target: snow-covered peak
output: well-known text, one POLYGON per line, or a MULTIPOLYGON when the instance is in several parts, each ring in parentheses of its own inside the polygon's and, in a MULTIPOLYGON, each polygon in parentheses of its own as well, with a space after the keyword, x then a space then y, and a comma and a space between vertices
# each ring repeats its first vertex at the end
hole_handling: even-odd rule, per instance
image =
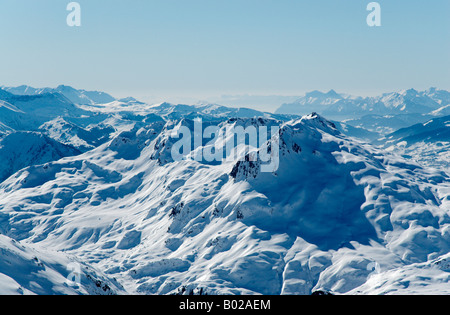
POLYGON ((300 122, 305 123, 312 124, 313 127, 320 129, 332 134, 333 132, 334 134, 337 130, 336 125, 322 116, 314 112, 312 114, 304 116, 300 119, 300 122))
MULTIPOLYGON (((407 271, 410 265, 431 262, 448 253, 450 219, 447 212, 450 181, 445 173, 426 169, 349 138, 338 132, 331 123, 319 115, 311 114, 300 119, 283 124, 277 135, 280 145, 279 168, 273 172, 255 171, 258 161, 252 161, 243 154, 241 162, 208 164, 192 159, 170 160, 170 148, 176 140, 168 137, 176 126, 193 127, 190 119, 155 123, 120 133, 116 138, 82 155, 22 169, 0 185, 0 206, 6 216, 0 218, 0 231, 21 240, 76 255, 81 260, 94 261, 94 267, 104 270, 134 293, 163 294, 204 290, 209 294, 220 293, 309 294, 317 290, 347 293, 362 287, 371 293, 369 267, 377 263, 381 277, 389 277, 393 270, 407 271), (23 213, 31 214, 24 222, 23 213)), ((222 120, 220 128, 239 123, 254 124, 271 124, 272 120, 245 119, 222 120)), ((436 270, 436 279, 440 279, 446 271, 436 270)), ((433 278, 423 282, 430 286, 435 283, 433 278)), ((430 264, 425 264, 423 273, 428 273, 430 264)), ((401 277, 391 281, 402 282, 401 277)))
POLYGON ((145 104, 145 103, 138 101, 136 98, 132 97, 124 97, 126 98, 122 98, 117 100, 118 102, 127 103, 141 104, 145 104))
POLYGON ((316 91, 309 92, 305 94, 305 98, 314 99, 340 99, 343 97, 333 89, 325 93, 315 90, 316 91))
MULTIPOLYGON (((216 104, 176 105, 165 103, 154 106, 136 103, 132 100, 119 100, 104 104, 77 106, 60 93, 45 93, 37 95, 14 96, 0 106, 0 121, 6 127, 32 125, 34 132, 11 130, 0 136, 0 156, 6 179, 0 183, 0 251, 8 254, 0 257, 0 288, 6 292, 61 293, 102 293, 105 284, 115 293, 122 293, 121 283, 127 293, 156 294, 310 294, 318 290, 339 293, 404 293, 439 289, 440 293, 448 294, 448 254, 450 250, 450 178, 446 171, 430 168, 349 137, 337 130, 342 128, 313 111, 289 121, 256 111, 224 107, 216 104), (234 137, 230 127, 278 127, 259 148, 242 141, 233 153, 213 161, 195 158, 204 149, 225 149, 234 137), (200 121, 203 129, 217 125, 224 138, 201 138, 182 159, 174 159, 172 150, 179 139, 172 132, 178 128, 192 132, 200 121), (65 265, 74 257, 83 267, 104 271, 84 273, 79 291, 60 289, 67 275, 65 265), (262 171, 264 153, 276 161, 276 167, 262 171), (12 257, 28 272, 20 273, 9 267, 7 257, 12 257), (405 285, 405 281, 420 280, 421 287, 405 285), (14 245, 10 239, 20 240, 25 248, 14 245), (50 248, 57 253, 40 252, 42 248, 50 248)), ((337 111, 351 105, 354 111, 374 109, 376 102, 346 98, 324 107, 337 111)), ((437 121, 432 121, 419 128, 433 127, 437 121)))
POLYGON ((410 89, 397 92, 385 93, 380 96, 372 97, 347 97, 337 93, 333 90, 325 94, 317 91, 307 93, 305 97, 300 99, 294 103, 283 105, 275 112, 281 114, 305 114, 308 112, 316 111, 322 114, 334 116, 348 116, 355 117, 355 115, 380 114, 384 115, 389 114, 410 114, 412 113, 425 114, 437 109, 443 105, 449 104, 450 99, 449 92, 432 89, 421 92, 414 89, 410 89))
POLYGON ((36 88, 24 85, 17 87, 3 87, 3 89, 13 94, 18 95, 38 95, 52 93, 59 93, 63 95, 68 99, 75 104, 90 105, 107 103, 111 102, 115 100, 115 98, 105 92, 93 91, 79 90, 67 85, 60 85, 55 88, 36 88))
POLYGON ((406 89, 401 91, 400 94, 406 96, 410 97, 414 97, 419 95, 419 93, 416 89, 412 88, 410 89, 406 89))
POLYGON ((45 123, 39 127, 39 131, 51 138, 61 143, 75 148, 83 152, 90 150, 110 140, 110 136, 115 132, 115 128, 111 126, 100 124, 91 125, 87 128, 83 128, 73 123, 67 121, 62 117, 58 117, 45 123))

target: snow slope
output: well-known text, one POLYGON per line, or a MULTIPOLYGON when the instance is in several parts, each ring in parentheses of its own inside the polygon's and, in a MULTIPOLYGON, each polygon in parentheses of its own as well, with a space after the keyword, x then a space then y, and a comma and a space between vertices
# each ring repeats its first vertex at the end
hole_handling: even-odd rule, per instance
POLYGON ((446 116, 439 118, 435 118, 426 122, 422 124, 416 124, 407 128, 401 129, 385 137, 389 141, 394 141, 398 142, 402 141, 406 141, 409 143, 413 143, 421 141, 433 142, 434 141, 450 141, 450 116, 446 116))
POLYGON ((259 117, 274 118, 286 120, 291 120, 291 115, 278 115, 259 111, 247 108, 231 108, 215 104, 203 103, 195 105, 173 104, 167 102, 159 104, 151 105, 139 102, 132 98, 128 98, 104 104, 97 104, 95 107, 91 106, 82 106, 83 109, 91 111, 112 114, 112 113, 125 115, 126 113, 144 116, 149 115, 155 115, 163 118, 167 120, 176 120, 184 118, 194 119, 198 117, 208 120, 212 120, 219 121, 228 118, 252 118, 259 117))
POLYGON ((47 122, 40 126, 39 131, 51 138, 63 144, 71 146, 83 152, 88 151, 110 140, 110 135, 117 131, 111 126, 100 124, 91 125, 87 128, 83 128, 73 123, 68 122, 61 117, 58 117, 47 122))
POLYGON ((344 97, 332 90, 327 93, 323 93, 319 91, 315 91, 304 94, 306 95, 295 102, 287 104, 283 104, 275 113, 282 114, 293 114, 300 115, 313 112, 321 112, 325 110, 335 104, 342 102, 344 99, 344 97))
POLYGON ((26 95, 31 96, 31 95, 54 94, 61 94, 73 103, 76 104, 88 104, 90 105, 107 103, 111 102, 115 100, 115 98, 105 92, 93 91, 80 90, 73 88, 69 86, 61 85, 55 88, 35 88, 25 85, 17 87, 2 87, 2 89, 10 93, 17 95, 26 95))
POLYGON ((33 132, 14 132, 0 139, 0 159, 2 162, 0 165, 0 181, 2 181, 22 168, 34 165, 43 164, 51 161, 55 161, 67 156, 73 156, 81 153, 73 147, 64 145, 41 134, 33 132))
POLYGON ((362 128, 371 132, 375 132, 381 135, 387 135, 392 133, 400 129, 409 127, 413 125, 426 122, 435 117, 431 115, 425 114, 401 114, 397 115, 366 115, 362 117, 356 118, 352 118, 342 121, 351 126, 362 128))
POLYGON ((74 104, 61 94, 57 93, 46 93, 32 96, 26 95, 22 96, 18 95, 13 95, 8 93, 2 97, 0 93, 0 123, 8 128, 19 131, 35 131, 44 123, 59 116, 66 117, 79 117, 87 113, 74 104))
POLYGON ((432 119, 422 124, 416 124, 407 128, 401 129, 380 139, 375 143, 384 145, 388 150, 397 152, 405 156, 413 159, 425 165, 436 167, 443 167, 448 168, 450 165, 450 116, 439 117, 432 119))
POLYGON ((95 269, 80 262, 75 258, 61 253, 57 253, 24 245, 0 234, 0 295, 78 295, 82 294, 109 295, 124 293, 123 289, 117 282, 109 279, 95 269), (78 276, 80 283, 75 283, 78 276))
POLYGON ((223 161, 219 163, 196 162, 188 157, 181 161, 172 161, 170 153, 175 141, 171 136, 173 129, 180 126, 192 127, 191 110, 186 111, 187 118, 176 119, 169 105, 156 108, 158 114, 167 109, 168 122, 139 115, 133 118, 142 121, 116 135, 113 139, 83 154, 22 169, 0 184, 0 233, 26 244, 32 244, 66 253, 118 280, 128 293, 153 294, 202 293, 215 294, 310 294, 318 290, 342 294, 411 293, 431 292, 450 294, 448 262, 450 248, 450 178, 446 172, 425 167, 341 134, 336 125, 315 114, 284 123, 269 117, 263 118, 221 119, 219 125, 228 140, 202 144, 196 151, 209 146, 224 147, 231 138, 226 127, 233 125, 271 126, 282 123, 280 131, 256 153, 280 144, 279 168, 275 172, 263 173, 259 167, 263 163, 260 158, 253 162, 244 150, 245 146, 238 147, 242 161, 223 161))

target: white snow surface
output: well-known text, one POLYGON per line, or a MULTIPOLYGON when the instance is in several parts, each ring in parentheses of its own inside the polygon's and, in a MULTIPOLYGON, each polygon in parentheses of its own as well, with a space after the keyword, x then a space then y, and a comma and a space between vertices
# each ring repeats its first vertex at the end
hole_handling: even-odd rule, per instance
POLYGON ((316 91, 307 94, 293 103, 287 104, 283 104, 275 113, 303 114, 314 111, 327 116, 341 115, 343 116, 348 115, 352 117, 360 115, 369 115, 376 114, 381 115, 392 114, 396 115, 401 114, 412 114, 410 113, 441 115, 446 111, 445 106, 450 105, 450 92, 444 90, 440 90, 433 88, 424 91, 418 91, 414 89, 405 90, 397 92, 386 93, 375 97, 351 97, 336 93, 333 89, 327 93, 316 91))
POLYGON ((23 244, 0 234, 0 295, 84 295, 88 294, 103 295, 110 295, 124 293, 123 289, 118 283, 110 280, 99 272, 91 267, 86 265, 79 261, 74 257, 61 253, 52 252, 42 248, 37 249, 31 246, 23 244), (73 282, 76 278, 71 275, 73 269, 79 271, 79 283, 73 282), (78 266, 72 269, 71 266, 78 266))
MULTIPOLYGON (((108 285, 107 293, 150 294, 206 293, 214 294, 310 294, 318 290, 341 294, 388 294, 425 293, 450 294, 449 254, 450 250, 450 178, 445 170, 428 168, 341 134, 332 123, 315 114, 284 123, 269 117, 259 119, 246 116, 229 120, 222 108, 197 106, 186 109, 186 118, 172 116, 180 112, 167 104, 140 109, 141 118, 125 123, 119 107, 126 107, 131 114, 140 105, 134 102, 125 106, 118 101, 110 112, 105 105, 82 110, 108 114, 108 123, 118 130, 111 139, 81 154, 30 165, 0 183, 0 293, 101 294, 95 281, 75 290, 63 285, 67 275, 64 268, 73 257, 91 271, 83 279, 97 279, 108 285), (261 161, 222 162, 214 165, 189 159, 173 162, 170 152, 175 140, 170 137, 173 128, 182 125, 192 128, 196 113, 220 119, 220 128, 225 131, 228 125, 283 125, 276 136, 280 143, 280 168, 274 173, 262 173, 259 168, 261 161), (9 256, 22 263, 11 266, 9 256), (34 262, 34 254, 44 267, 34 262)), ((61 139, 68 125, 60 119, 42 127, 52 139, 60 140, 69 145, 88 147, 72 133, 61 139)))
POLYGON ((393 133, 378 141, 378 144, 383 144, 388 150, 414 160, 423 165, 440 168, 448 170, 450 166, 450 116, 438 117, 421 124, 416 124, 407 128, 401 129, 393 133))

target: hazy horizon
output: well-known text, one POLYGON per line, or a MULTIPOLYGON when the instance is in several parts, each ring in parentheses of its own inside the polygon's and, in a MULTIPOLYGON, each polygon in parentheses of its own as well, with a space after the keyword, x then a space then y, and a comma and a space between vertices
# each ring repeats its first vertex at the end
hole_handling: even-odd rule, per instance
POLYGON ((327 91, 331 89, 348 94, 366 96, 412 88, 422 90, 434 86, 450 91, 450 20, 447 15, 450 10, 450 1, 438 0, 427 3, 418 0, 378 1, 382 9, 382 27, 369 27, 366 22, 368 1, 305 1, 233 0, 222 2, 201 0, 183 1, 122 1, 118 0, 78 1, 81 6, 81 27, 69 27, 66 23, 68 1, 45 0, 41 1, 23 0, 5 2, 0 11, 0 22, 3 48, 0 55, 4 61, 0 66, 0 83, 7 86, 27 85, 40 87, 64 84, 83 89, 101 90, 118 97, 132 96, 146 101, 168 99, 205 100, 226 95, 300 95, 313 90, 327 91))
POLYGON ((95 91, 104 92, 109 94, 117 99, 132 97, 148 104, 157 104, 165 102, 176 104, 183 104, 192 105, 200 103, 213 103, 230 107, 245 107, 267 112, 274 112, 283 104, 293 102, 311 92, 320 91, 318 92, 327 93, 333 90, 337 93, 343 96, 354 97, 372 97, 381 96, 382 94, 400 92, 405 90, 414 89, 418 91, 424 91, 433 88, 445 90, 437 86, 431 86, 425 89, 417 89, 413 87, 407 89, 391 90, 381 92, 368 95, 359 95, 333 89, 327 90, 322 90, 316 89, 294 94, 253 94, 249 93, 239 94, 228 94, 200 96, 199 97, 178 95, 145 95, 141 96, 125 94, 119 95, 113 92, 93 88, 73 86, 66 84, 59 84, 56 86, 34 86, 23 84, 15 86, 9 86, 2 84, 0 88, 14 88, 22 86, 26 86, 37 89, 52 88, 56 88, 61 85, 66 86, 70 86, 78 90, 95 91))

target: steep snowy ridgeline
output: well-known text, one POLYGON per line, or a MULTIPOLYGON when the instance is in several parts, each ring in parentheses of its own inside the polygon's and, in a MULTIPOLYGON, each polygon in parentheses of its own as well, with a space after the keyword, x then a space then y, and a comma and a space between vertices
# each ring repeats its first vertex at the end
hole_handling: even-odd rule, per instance
MULTIPOLYGON (((217 127, 217 133, 200 139, 200 147, 196 148, 195 139, 196 121, 188 119, 183 119, 179 121, 169 121, 164 128, 165 132, 157 138, 154 147, 154 151, 150 159, 157 160, 159 165, 164 165, 174 161, 172 152, 174 145, 178 143, 180 139, 172 135, 173 131, 183 128, 194 131, 190 139, 190 147, 191 151, 186 153, 186 158, 196 160, 208 165, 212 164, 214 165, 226 163, 230 156, 234 154, 243 154, 249 144, 249 139, 236 139, 239 137, 233 133, 232 130, 241 128, 242 131, 252 128, 257 131, 261 126, 268 129, 269 136, 260 135, 263 140, 268 140, 270 136, 270 128, 274 126, 279 127, 283 122, 278 120, 259 117, 247 119, 243 118, 231 118, 219 123, 217 121, 211 122, 201 122, 201 133, 204 134, 207 128, 214 126, 217 127), (227 152, 227 147, 232 147, 236 143, 236 151, 227 152), (205 156, 210 153, 210 158, 205 156)), ((247 150, 254 151, 258 145, 254 143, 247 150)))
POLYGON ((102 124, 92 125, 85 129, 80 127, 75 124, 68 122, 61 117, 58 117, 42 125, 39 129, 40 131, 49 137, 63 144, 69 145, 83 152, 90 150, 110 140, 110 136, 116 131, 112 126, 102 124))
POLYGON ((93 268, 80 262, 76 259, 62 253, 55 253, 47 250, 34 248, 20 243, 0 234, 0 295, 84 295, 88 294, 103 295, 111 295, 124 293, 123 288, 115 281, 110 279, 93 268))
POLYGON ((56 88, 35 88, 25 85, 17 87, 3 87, 3 90, 16 95, 39 95, 51 93, 57 93, 61 94, 75 104, 84 104, 89 105, 109 103, 115 100, 115 98, 108 94, 104 92, 94 91, 88 91, 75 89, 69 86, 60 85, 56 88))
POLYGON ((77 155, 81 152, 73 147, 62 144, 44 135, 33 132, 16 132, 0 138, 0 182, 21 169, 33 165, 37 165, 58 160, 64 157, 77 155))
MULTIPOLYGON (((275 143, 280 145, 279 168, 274 172, 264 174, 258 166, 265 163, 260 159, 251 160, 241 146, 242 161, 215 163, 197 162, 187 158, 174 163, 170 154, 176 140, 170 137, 174 128, 195 126, 193 121, 156 122, 121 133, 115 139, 79 156, 21 170, 0 184, 0 232, 15 239, 75 255, 87 263, 115 278, 131 293, 155 294, 188 293, 309 294, 317 290, 331 291, 337 293, 387 293, 430 292, 450 294, 450 287, 445 285, 450 275, 447 264, 450 242, 450 178, 445 172, 425 168, 397 157, 386 157, 383 151, 343 136, 334 125, 316 114, 284 124, 272 139, 257 151, 261 157, 264 150, 275 154, 275 143)), ((276 124, 272 119, 231 119, 218 126, 226 132, 226 127, 237 124, 259 126, 276 124)), ((220 149, 231 136, 227 133, 225 138, 216 140, 215 146, 220 149)), ((194 158, 200 147, 189 155, 194 158)))

